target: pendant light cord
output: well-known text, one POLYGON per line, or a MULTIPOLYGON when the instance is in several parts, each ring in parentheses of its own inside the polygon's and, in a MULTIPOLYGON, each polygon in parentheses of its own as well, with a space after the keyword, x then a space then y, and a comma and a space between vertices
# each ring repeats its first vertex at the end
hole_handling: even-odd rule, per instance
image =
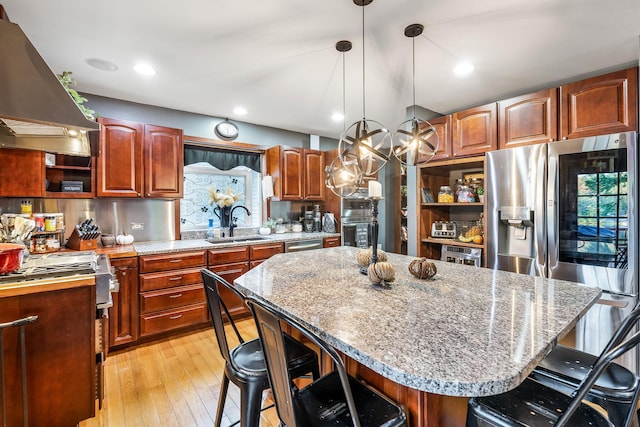
POLYGON ((412 77, 413 97, 413 119, 416 120, 416 109, 415 88, 415 37, 412 37, 412 52, 413 50, 412 57, 412 77))
POLYGON ((363 102, 363 119, 366 118, 365 109, 365 86, 366 88, 365 81, 365 21, 364 17, 365 13, 364 14, 365 4, 362 7, 362 47, 363 45, 362 54, 362 72, 363 78, 362 76, 363 86, 362 96, 363 102))
POLYGON ((346 77, 345 66, 345 53, 343 50, 342 55, 342 71, 343 85, 342 89, 343 93, 342 95, 343 113, 343 132, 346 131, 346 96, 345 94, 346 90, 346 86, 345 82, 346 80, 345 75, 346 77))

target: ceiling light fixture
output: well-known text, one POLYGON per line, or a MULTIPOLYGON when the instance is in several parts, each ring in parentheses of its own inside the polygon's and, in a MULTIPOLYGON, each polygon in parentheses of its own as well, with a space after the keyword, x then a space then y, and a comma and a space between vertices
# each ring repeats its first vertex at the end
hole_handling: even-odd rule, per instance
POLYGON ((106 71, 115 71, 119 68, 118 67, 117 65, 109 61, 97 58, 87 58, 85 61, 87 64, 95 68, 106 71))
POLYGON ((243 107, 236 107, 233 111, 235 114, 240 115, 245 115, 249 112, 243 107))
POLYGON ((133 67, 136 72, 142 75, 149 76, 155 75, 156 74, 156 70, 150 65, 145 63, 138 63, 133 67))
MULTIPOLYGON (((347 197, 354 194, 363 181, 362 170, 355 155, 347 153, 343 156, 338 156, 330 165, 325 168, 326 175, 325 184, 333 193, 340 197, 347 197)), ((343 40, 336 43, 336 50, 342 53, 343 79, 342 91, 343 93, 343 112, 338 120, 343 120, 343 132, 347 125, 344 121, 346 109, 345 94, 345 57, 344 53, 352 49, 352 42, 343 40)), ((334 117, 338 115, 337 112, 334 117)))
POLYGON ((466 62, 462 62, 458 64, 454 68, 453 72, 457 75, 461 75, 461 76, 470 74, 474 69, 474 65, 470 63, 466 62))
POLYGON ((363 47, 362 56, 362 81, 363 85, 362 100, 363 119, 354 123, 347 129, 343 133, 340 137, 338 145, 339 151, 339 156, 344 163, 350 163, 352 157, 355 159, 364 176, 373 176, 386 164, 390 157, 391 153, 390 133, 385 127, 378 122, 366 119, 365 108, 365 45, 364 47, 365 37, 364 6, 370 4, 374 0, 353 0, 354 4, 362 7, 362 43, 363 47))
POLYGON ((413 100, 413 118, 405 121, 398 126, 392 136, 393 152, 396 158, 404 165, 423 165, 430 161, 435 155, 439 146, 439 138, 434 128, 429 122, 416 118, 415 81, 415 37, 421 35, 424 29, 423 25, 419 24, 413 24, 406 27, 404 31, 405 36, 412 38, 412 78, 413 100))

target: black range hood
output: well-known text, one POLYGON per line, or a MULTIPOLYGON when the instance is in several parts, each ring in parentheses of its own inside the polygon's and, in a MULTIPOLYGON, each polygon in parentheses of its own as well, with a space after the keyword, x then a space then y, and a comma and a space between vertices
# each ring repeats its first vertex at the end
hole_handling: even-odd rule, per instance
POLYGON ((100 130, 98 123, 88 120, 80 110, 52 70, 48 66, 17 24, 9 22, 1 5, 0 7, 0 26, 0 39, 2 43, 3 59, 0 63, 0 147, 30 149, 70 155, 85 156, 92 155, 88 132, 100 130))

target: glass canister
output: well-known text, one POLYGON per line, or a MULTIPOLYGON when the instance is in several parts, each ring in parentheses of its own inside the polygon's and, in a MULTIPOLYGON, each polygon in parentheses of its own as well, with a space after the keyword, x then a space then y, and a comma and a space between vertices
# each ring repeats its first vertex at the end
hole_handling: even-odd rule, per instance
POLYGON ((459 179, 456 179, 453 187, 454 199, 457 200, 458 194, 460 190, 461 186, 465 185, 466 184, 466 180, 462 178, 457 178, 459 179))
POLYGON ((460 203, 470 203, 475 202, 475 196, 472 190, 469 186, 465 185, 462 185, 458 193, 457 198, 457 202, 460 203))
POLYGON ((454 201, 454 194, 450 186, 446 185, 448 186, 441 186, 438 195, 438 203, 453 203, 454 201))

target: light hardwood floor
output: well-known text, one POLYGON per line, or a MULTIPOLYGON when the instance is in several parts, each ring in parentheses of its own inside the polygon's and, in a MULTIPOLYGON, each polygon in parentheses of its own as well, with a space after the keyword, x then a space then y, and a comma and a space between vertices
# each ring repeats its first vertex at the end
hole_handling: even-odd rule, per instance
MULTIPOLYGON (((105 400, 101 410, 96 409, 96 417, 79 423, 79 427, 179 427, 213 426, 216 414, 220 383, 223 374, 224 362, 218 351, 215 335, 212 329, 206 329, 141 346, 109 354, 105 364, 105 400)), ((239 389, 231 383, 226 402, 222 426, 227 426, 239 419, 240 413, 239 389)), ((272 408, 262 412, 261 427, 274 427, 278 425, 276 410, 272 408)), ((253 320, 245 320, 236 323, 245 339, 257 336, 253 320)), ((271 402, 268 396, 269 392, 265 392, 265 405, 271 402)))

